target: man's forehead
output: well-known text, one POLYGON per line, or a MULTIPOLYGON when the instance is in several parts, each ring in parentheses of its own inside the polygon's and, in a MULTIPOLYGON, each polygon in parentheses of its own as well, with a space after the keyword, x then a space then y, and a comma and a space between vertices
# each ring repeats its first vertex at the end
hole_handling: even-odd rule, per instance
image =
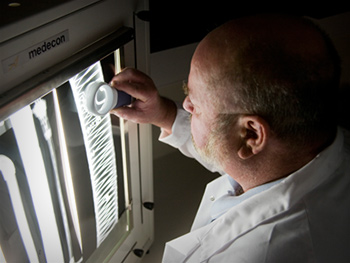
POLYGON ((195 75, 192 70, 187 81, 186 85, 184 85, 185 93, 186 91, 188 96, 189 95, 192 97, 190 98, 195 98, 202 93, 204 93, 206 89, 206 84, 205 82, 200 75, 200 74, 195 73, 195 75))

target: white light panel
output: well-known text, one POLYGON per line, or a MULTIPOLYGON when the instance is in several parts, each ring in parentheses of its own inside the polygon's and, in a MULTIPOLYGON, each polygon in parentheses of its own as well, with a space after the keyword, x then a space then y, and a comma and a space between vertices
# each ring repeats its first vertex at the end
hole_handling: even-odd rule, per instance
POLYGON ((109 114, 101 117, 90 114, 85 107, 85 101, 84 90, 91 81, 104 81, 100 62, 97 62, 85 70, 78 74, 69 81, 72 88, 81 124, 86 149, 89 167, 94 203, 96 223, 97 239, 97 246, 99 246, 116 224, 118 220, 118 203, 117 180, 117 173, 111 122, 109 114))

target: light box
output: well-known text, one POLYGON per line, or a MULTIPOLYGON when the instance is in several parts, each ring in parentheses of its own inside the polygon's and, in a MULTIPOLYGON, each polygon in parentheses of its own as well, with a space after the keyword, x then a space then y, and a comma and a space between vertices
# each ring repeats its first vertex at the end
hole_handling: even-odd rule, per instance
POLYGON ((152 181, 152 172, 150 139, 151 135, 149 126, 141 126, 110 115, 96 116, 86 110, 84 102, 84 89, 93 81, 109 81, 124 65, 126 58, 133 55, 133 29, 122 27, 115 32, 104 37, 65 60, 51 67, 43 74, 36 75, 7 92, 0 99, 0 193, 1 197, 0 234, 0 262, 137 262, 148 249, 153 240, 152 181))

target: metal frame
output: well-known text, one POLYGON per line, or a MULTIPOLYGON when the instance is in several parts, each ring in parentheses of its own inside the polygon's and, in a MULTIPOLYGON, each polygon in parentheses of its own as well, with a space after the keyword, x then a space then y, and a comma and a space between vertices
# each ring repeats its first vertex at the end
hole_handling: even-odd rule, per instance
POLYGON ((117 49, 133 39, 134 37, 134 32, 133 28, 123 27, 116 31, 98 40, 67 59, 47 69, 41 73, 29 79, 24 81, 19 85, 10 90, 0 94, 0 120, 4 119, 24 106, 32 102, 37 98, 42 96, 49 92, 53 89, 61 85, 78 72, 84 69, 96 61, 102 58, 110 53, 111 48, 117 49))

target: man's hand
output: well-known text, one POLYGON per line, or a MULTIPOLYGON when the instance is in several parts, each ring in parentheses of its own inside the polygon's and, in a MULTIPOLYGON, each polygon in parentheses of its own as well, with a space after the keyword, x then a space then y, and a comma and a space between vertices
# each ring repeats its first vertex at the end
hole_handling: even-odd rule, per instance
POLYGON ((173 101, 160 96, 151 78, 145 74, 135 69, 127 68, 115 76, 110 83, 112 87, 130 94, 135 100, 131 105, 111 110, 111 113, 119 117, 138 123, 149 123, 164 129, 167 133, 171 134, 172 125, 175 119, 177 110, 176 105, 173 101))

